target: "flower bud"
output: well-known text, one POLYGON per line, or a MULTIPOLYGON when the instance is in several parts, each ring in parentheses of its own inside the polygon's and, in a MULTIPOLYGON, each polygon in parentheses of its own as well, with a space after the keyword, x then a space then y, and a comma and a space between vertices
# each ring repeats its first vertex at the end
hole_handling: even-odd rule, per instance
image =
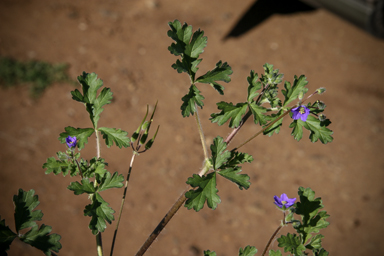
POLYGON ((316 91, 319 95, 324 93, 326 90, 325 88, 321 87, 320 89, 319 87, 316 91))
POLYGON ((325 121, 326 119, 326 115, 322 114, 321 113, 318 117, 321 122, 325 121))

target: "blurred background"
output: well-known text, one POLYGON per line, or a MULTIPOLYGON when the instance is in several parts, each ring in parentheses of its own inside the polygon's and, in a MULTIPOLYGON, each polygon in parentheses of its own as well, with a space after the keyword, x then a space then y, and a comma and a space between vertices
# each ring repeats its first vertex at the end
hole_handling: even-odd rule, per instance
MULTIPOLYGON (((12 87, 2 80, 0 107, 0 215, 14 231, 12 197, 21 187, 25 190, 34 189, 41 203, 38 208, 44 212, 43 223, 53 227, 53 232, 62 235, 60 255, 95 255, 95 240, 88 228, 89 217, 83 217, 83 210, 88 201, 86 195, 76 196, 66 188, 75 178, 44 174, 43 163, 57 152, 66 149, 57 139, 66 126, 86 128, 92 126, 83 105, 71 100, 70 91, 79 87, 71 82, 84 71, 95 72, 114 93, 114 101, 102 113, 99 125, 124 129, 131 135, 140 123, 148 104, 152 107, 159 101, 154 124, 161 126, 157 139, 151 150, 136 159, 115 249, 115 255, 134 255, 146 238, 186 187, 185 180, 201 168, 203 157, 194 118, 182 118, 180 113, 181 97, 187 93, 190 79, 184 74, 179 74, 170 67, 177 59, 166 49, 173 41, 167 37, 168 22, 177 19, 205 32, 208 42, 199 71, 203 74, 220 60, 228 62, 234 71, 231 84, 225 84, 225 95, 221 96, 208 86, 199 86, 206 99, 201 114, 208 144, 218 135, 224 137, 230 133, 228 126, 219 127, 208 120, 211 112, 218 112, 215 103, 222 100, 235 103, 246 99, 247 78, 251 69, 260 74, 264 63, 271 63, 285 75, 284 80, 292 82, 294 76, 303 74, 308 78, 310 92, 325 86, 328 92, 320 97, 327 105, 325 113, 332 122, 329 128, 334 131, 334 141, 326 145, 309 142, 307 132, 300 143, 294 140, 286 122, 278 136, 259 137, 242 149, 254 156, 255 162, 244 166, 243 172, 249 174, 252 184, 248 191, 242 191, 225 180, 218 179, 218 189, 222 202, 214 212, 206 207, 198 213, 182 208, 145 255, 202 255, 204 250, 216 251, 218 255, 237 255, 239 248, 252 245, 262 251, 271 235, 280 223, 282 217, 273 204, 273 196, 285 193, 290 197, 296 197, 298 186, 311 187, 322 200, 328 213, 330 225, 324 232, 323 246, 333 255, 381 255, 384 248, 381 237, 384 226, 382 219, 384 207, 384 160, 382 151, 384 139, 383 99, 384 41, 325 9, 295 1, 285 5, 278 1, 272 7, 261 0, 219 1, 130 0, 87 1, 1 0, 0 5, 0 56, 23 62, 38 61, 60 65, 69 77, 63 75, 36 97, 31 96, 31 82, 12 87)), ((101 154, 109 164, 109 171, 126 174, 132 150, 102 147, 101 154)), ((11 246, 10 255, 41 255, 40 251, 16 241, 11 246)), ((102 195, 116 211, 119 206, 122 190, 114 190, 102 195)), ((232 144, 238 144, 259 130, 249 122, 232 144)), ((105 252, 109 252, 114 226, 114 222, 103 235, 105 252)), ((95 155, 95 141, 91 140, 81 154, 89 159, 95 155)), ((285 234, 291 229, 287 226, 279 234, 285 234)), ((278 248, 276 240, 271 248, 278 248)))

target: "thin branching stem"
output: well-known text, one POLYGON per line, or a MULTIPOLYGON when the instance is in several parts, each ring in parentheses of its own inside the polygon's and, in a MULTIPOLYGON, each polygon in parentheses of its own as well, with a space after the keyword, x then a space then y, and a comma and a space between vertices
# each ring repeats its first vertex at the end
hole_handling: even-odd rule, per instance
POLYGON ((284 213, 284 217, 282 223, 275 231, 272 235, 267 244, 261 256, 264 256, 271 244, 274 239, 281 229, 283 227, 287 224, 285 220, 285 211, 284 213))
POLYGON ((122 214, 124 204, 127 192, 129 181, 131 173, 133 167, 133 163, 137 154, 135 151, 133 151, 127 176, 124 189, 123 195, 120 208, 119 214, 116 225, 113 238, 112 243, 110 254, 110 256, 112 256, 116 239, 118 229, 122 214))
MULTIPOLYGON (((96 238, 97 252, 98 256, 103 256, 102 238, 101 232, 98 232, 97 236, 96 234, 96 238)), ((97 159, 101 158, 100 157, 100 145, 99 132, 96 128, 95 130, 96 142, 97 159)), ((98 186, 97 181, 95 181, 95 186, 98 186)))
POLYGON ((201 123, 198 111, 198 107, 196 103, 195 104, 195 110, 196 108, 195 115, 195 119, 198 127, 198 131, 200 136, 200 138, 202 145, 204 156, 205 159, 208 159, 208 153, 205 138, 201 123))

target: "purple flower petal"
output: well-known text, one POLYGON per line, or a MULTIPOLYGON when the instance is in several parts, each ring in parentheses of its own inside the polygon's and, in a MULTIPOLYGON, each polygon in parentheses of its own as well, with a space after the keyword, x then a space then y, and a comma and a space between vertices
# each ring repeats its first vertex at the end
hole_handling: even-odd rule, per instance
POLYGON ((66 139, 66 143, 69 148, 74 148, 76 146, 77 142, 77 139, 74 135, 74 137, 68 136, 66 139))
POLYGON ((308 116, 309 116, 310 112, 309 107, 308 109, 305 105, 301 105, 301 106, 296 107, 291 110, 292 114, 292 119, 296 120, 300 119, 304 122, 306 121, 308 116))
POLYGON ((275 200, 274 204, 280 208, 284 210, 290 207, 295 203, 296 199, 297 198, 288 198, 288 197, 284 192, 280 197, 274 196, 274 200, 275 200))

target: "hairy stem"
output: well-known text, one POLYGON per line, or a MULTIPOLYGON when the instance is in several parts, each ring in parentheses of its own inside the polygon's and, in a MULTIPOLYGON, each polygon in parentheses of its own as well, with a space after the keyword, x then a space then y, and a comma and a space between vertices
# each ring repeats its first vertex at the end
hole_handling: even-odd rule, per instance
POLYGON ((135 158, 137 154, 134 150, 132 155, 128 172, 125 184, 123 195, 120 208, 119 215, 117 221, 116 227, 114 233, 110 254, 110 256, 112 256, 116 239, 118 229, 122 214, 124 204, 127 192, 128 186, 129 181, 131 173, 133 167, 133 163, 135 158))
POLYGON ((284 217, 282 223, 275 231, 272 235, 267 244, 261 256, 264 256, 268 249, 270 245, 278 233, 279 233, 280 229, 286 225, 285 218, 285 211, 284 213, 284 217))
MULTIPOLYGON (((102 239, 102 237, 101 232, 98 232, 97 236, 96 234, 96 238, 97 252, 98 256, 103 256, 102 239)), ((97 148, 96 146, 97 155, 97 159, 101 158, 100 157, 100 145, 99 132, 96 128, 95 130, 96 142, 97 148)), ((95 186, 97 186, 98 185, 96 179, 95 182, 95 186)))
POLYGON ((261 256, 264 256, 273 240, 274 240, 275 237, 283 226, 281 224, 275 231, 272 235, 267 244, 261 256))
MULTIPOLYGON (((180 196, 167 213, 144 243, 139 250, 135 255, 136 256, 142 256, 147 250, 165 227, 172 218, 184 203, 186 200, 185 193, 192 187, 188 186, 186 189, 180 196)), ((207 165, 200 171, 199 175, 201 176, 204 175, 209 171, 209 167, 207 165)))
POLYGON ((196 122, 197 124, 200 137, 204 154, 204 158, 207 159, 209 158, 205 139, 204 132, 203 133, 201 122, 199 117, 197 104, 195 102, 195 110, 196 108, 195 116, 196 122))

